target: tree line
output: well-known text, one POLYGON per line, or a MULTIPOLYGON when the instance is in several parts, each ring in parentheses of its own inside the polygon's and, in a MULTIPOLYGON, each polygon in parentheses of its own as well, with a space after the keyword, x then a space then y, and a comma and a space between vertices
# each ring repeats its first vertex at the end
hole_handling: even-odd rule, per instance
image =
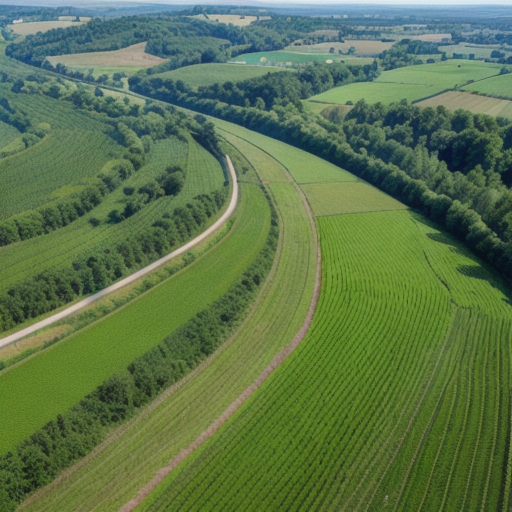
MULTIPOLYGON (((256 108, 231 105, 211 99, 202 99, 190 94, 176 95, 173 90, 166 99, 165 89, 155 90, 147 86, 147 82, 132 83, 133 88, 162 100, 172 101, 184 107, 227 120, 306 150, 339 166, 368 181, 408 205, 417 209, 443 226, 463 241, 481 257, 507 277, 512 279, 512 242, 510 238, 511 213, 510 190, 502 181, 510 185, 511 162, 510 157, 510 129, 507 121, 502 119, 494 120, 488 116, 481 116, 462 111, 455 113, 449 121, 456 123, 462 118, 471 117, 474 126, 462 124, 455 136, 462 146, 467 139, 464 129, 475 129, 484 151, 479 151, 449 163, 454 165, 462 163, 462 170, 451 172, 445 161, 440 161, 439 172, 447 177, 447 182, 461 182, 467 171, 468 181, 481 182, 486 187, 499 177, 498 188, 501 192, 499 201, 486 191, 480 190, 482 205, 487 201, 493 202, 493 220, 487 219, 490 225, 500 233, 501 238, 468 203, 447 195, 448 190, 439 189, 430 181, 416 171, 407 174, 397 163, 406 168, 406 157, 398 162, 390 158, 385 161, 366 147, 360 147, 351 138, 352 148, 342 126, 297 109, 291 104, 284 106, 275 106, 271 112, 256 108), (500 130, 487 132, 479 129, 480 124, 494 126, 493 121, 500 130), (497 136, 501 142, 501 156, 497 157, 492 142, 497 140, 497 136), (479 160, 485 165, 474 169, 474 173, 468 172, 468 165, 479 160)), ((417 109, 403 102, 385 112, 396 119, 388 128, 394 133, 386 142, 393 146, 397 143, 397 155, 405 151, 409 157, 415 153, 423 160, 425 170, 437 157, 433 154, 426 154, 427 145, 436 141, 420 130, 430 130, 434 135, 436 123, 445 115, 443 108, 418 110, 418 120, 407 125, 408 118, 400 118, 401 110, 417 109), (414 127, 422 118, 426 125, 417 131, 419 147, 412 149, 397 142, 393 137, 404 140, 409 135, 414 138, 414 127), (430 116, 432 125, 428 129, 430 116)), ((381 110, 384 106, 377 104, 374 108, 381 110)), ((438 129, 440 140, 444 131, 438 129)), ((352 116, 361 109, 362 103, 352 116)), ((375 120, 377 127, 382 121, 375 120)))
POLYGON ((158 394, 188 373, 217 349, 242 321, 272 265, 277 247, 279 231, 277 214, 271 205, 271 226, 264 246, 253 262, 224 295, 181 327, 163 339, 159 344, 131 363, 124 372, 112 376, 72 408, 48 423, 23 442, 14 450, 0 457, 0 511, 11 512, 31 493, 49 483, 63 470, 88 453, 103 440, 113 427, 124 422, 137 413, 140 408, 155 398, 158 394))
POLYGON ((143 233, 133 235, 102 250, 97 249, 84 254, 69 266, 49 269, 33 277, 21 281, 0 295, 0 331, 5 331, 27 320, 53 310, 72 301, 81 296, 103 289, 120 278, 146 265, 171 251, 199 233, 208 221, 223 205, 227 196, 227 186, 208 194, 199 195, 184 206, 175 209, 172 214, 165 214, 143 233))

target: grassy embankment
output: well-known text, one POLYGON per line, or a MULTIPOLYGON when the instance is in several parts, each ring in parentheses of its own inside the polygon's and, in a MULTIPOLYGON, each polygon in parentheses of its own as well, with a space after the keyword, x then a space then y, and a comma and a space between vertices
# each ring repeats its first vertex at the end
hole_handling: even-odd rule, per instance
MULTIPOLYGON (((82 466, 72 470, 69 476, 49 486, 38 497, 22 506, 22 510, 73 510, 116 510, 154 476, 155 472, 188 445, 220 415, 247 386, 251 384, 277 353, 291 341, 303 322, 312 297, 316 272, 316 252, 313 230, 302 197, 282 166, 267 154, 231 135, 229 140, 240 149, 257 170, 272 194, 280 218, 282 233, 276 264, 249 318, 231 340, 220 349, 192 376, 170 393, 165 395, 122 429, 82 466)), ((257 190, 253 170, 241 176, 242 187, 248 190, 257 190)), ((323 161, 316 159, 317 168, 321 171, 323 161)), ((249 215, 260 219, 260 214, 252 210, 249 215)), ((327 172, 335 172, 328 163, 327 172)))
MULTIPOLYGON (((510 293, 498 276, 480 263, 463 246, 418 215, 406 210, 321 217, 317 219, 322 250, 322 293, 312 327, 303 343, 229 422, 170 475, 138 510, 153 511, 172 509, 187 510, 383 510, 509 510, 511 468, 510 411, 512 319, 510 293)), ((355 186, 350 181, 340 186, 355 186)))
POLYGON ((451 60, 449 61, 405 67, 383 72, 375 81, 348 85, 332 89, 321 94, 309 98, 308 102, 319 102, 329 104, 345 104, 348 100, 354 103, 363 98, 369 103, 381 102, 387 104, 405 99, 410 102, 436 95, 446 90, 465 85, 470 81, 482 80, 499 74, 502 65, 462 60, 451 60))

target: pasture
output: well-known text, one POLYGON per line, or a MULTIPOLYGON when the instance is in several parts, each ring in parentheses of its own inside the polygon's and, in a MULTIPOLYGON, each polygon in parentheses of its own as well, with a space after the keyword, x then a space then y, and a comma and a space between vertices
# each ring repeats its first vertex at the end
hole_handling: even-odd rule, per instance
MULTIPOLYGON (((55 510, 61 512, 95 510, 117 510, 129 499, 164 465, 206 429, 245 388, 253 382, 278 351, 288 344, 302 325, 312 296, 316 271, 316 250, 313 227, 306 210, 305 202, 294 184, 290 182, 285 169, 275 160, 267 162, 274 167, 270 173, 277 179, 268 185, 280 217, 281 235, 276 263, 251 313, 238 332, 215 353, 202 367, 173 390, 168 392, 112 436, 94 456, 69 471, 67 477, 48 486, 35 498, 21 506, 20 510, 30 511, 55 510)), ((245 164, 252 169, 247 174, 254 173, 251 163, 262 159, 261 150, 252 145, 245 155, 249 161, 245 164)), ((238 141, 233 137, 232 141, 238 148, 238 141)))
POLYGON ((0 452, 5 453, 48 421, 69 408, 113 374, 123 369, 133 360, 161 341, 164 337, 222 295, 250 264, 266 240, 270 222, 270 210, 262 193, 257 187, 247 187, 243 190, 242 207, 235 225, 219 246, 204 255, 184 270, 160 284, 119 310, 63 341, 0 374, 0 413, 3 419, 0 428, 0 452))
POLYGON ((10 25, 9 26, 15 33, 21 36, 33 35, 39 32, 46 32, 53 29, 64 28, 68 28, 74 26, 79 26, 84 24, 83 22, 65 21, 39 21, 37 22, 29 22, 10 25))
POLYGON ((407 207, 398 201, 372 186, 362 182, 349 182, 347 183, 339 182, 337 183, 324 183, 306 184, 302 186, 313 211, 316 216, 320 216, 394 210, 406 209, 407 207))
POLYGON ((155 144, 147 164, 125 182, 122 186, 105 198, 101 204, 82 217, 65 227, 45 235, 26 240, 22 242, 0 248, 0 253, 3 263, 0 273, 0 290, 6 290, 15 283, 25 278, 36 275, 47 268, 51 268, 70 265, 77 257, 91 250, 107 249, 115 243, 137 233, 141 233, 167 212, 171 213, 176 207, 181 206, 197 195, 221 188, 224 180, 222 168, 217 160, 206 150, 192 139, 188 145, 174 139, 168 139, 155 144), (180 165, 187 169, 187 177, 184 187, 178 196, 165 196, 151 203, 134 215, 117 224, 109 223, 107 219, 110 211, 115 208, 123 208, 124 188, 131 186, 135 188, 145 183, 150 179, 161 174, 168 165, 180 165), (100 220, 100 225, 93 227, 89 221, 92 216, 100 220))
POLYGON ((505 58, 506 58, 512 55, 512 51, 503 51, 499 45, 480 45, 468 43, 460 43, 456 45, 440 46, 439 49, 440 52, 446 52, 447 58, 453 58, 453 53, 461 54, 467 59, 472 53, 476 59, 482 59, 491 58, 491 54, 493 50, 498 50, 505 54, 505 58))
POLYGON ((93 52, 62 55, 47 57, 47 60, 54 66, 60 63, 66 66, 82 68, 103 68, 121 70, 128 67, 132 70, 150 67, 163 63, 165 59, 146 53, 145 50, 147 43, 143 42, 123 48, 119 50, 111 51, 93 52))
POLYGON ((510 510, 510 467, 505 471, 503 463, 510 460, 510 406, 512 319, 509 295, 504 294, 498 277, 473 258, 462 245, 415 214, 404 211, 324 217, 317 219, 322 249, 322 291, 312 327, 300 346, 218 433, 198 449, 165 479, 137 511, 184 510, 313 510, 368 511, 391 510, 510 510))
POLYGON ((331 54, 330 50, 333 49, 332 54, 338 55, 340 51, 344 54, 347 54, 350 48, 354 49, 352 55, 357 56, 377 55, 386 50, 388 50, 396 43, 392 42, 384 42, 372 40, 347 40, 343 43, 339 42, 330 42, 318 43, 310 45, 303 44, 299 45, 294 44, 285 48, 285 51, 290 52, 295 52, 309 54, 331 54))
POLYGON ((272 51, 268 52, 258 52, 240 55, 232 59, 231 62, 237 62, 252 65, 260 65, 269 66, 273 65, 280 66, 291 66, 295 64, 301 64, 313 62, 325 62, 328 60, 335 62, 340 62, 345 56, 326 53, 327 54, 305 54, 287 51, 272 51))
POLYGON ((174 70, 154 75, 152 76, 164 79, 181 80, 189 86, 196 89, 201 86, 208 86, 216 83, 237 82, 266 75, 269 73, 284 72, 280 68, 266 67, 252 65, 226 64, 210 63, 212 64, 198 64, 184 67, 174 70))
POLYGON ((375 81, 348 85, 335 88, 310 98, 309 101, 334 104, 346 104, 348 100, 354 103, 362 98, 369 103, 381 102, 387 104, 405 99, 410 102, 417 101, 466 84, 472 81, 482 80, 499 74, 501 65, 470 61, 452 60, 448 61, 406 67, 383 72, 375 81))
POLYGON ((475 92, 491 96, 495 96, 501 98, 505 98, 512 99, 512 75, 511 73, 491 77, 465 86, 464 85, 463 90, 471 92, 475 92))
POLYGON ((416 106, 427 107, 436 107, 441 104, 448 109, 453 111, 459 109, 464 109, 476 113, 512 118, 512 101, 502 99, 498 99, 462 91, 450 91, 417 103, 416 106))

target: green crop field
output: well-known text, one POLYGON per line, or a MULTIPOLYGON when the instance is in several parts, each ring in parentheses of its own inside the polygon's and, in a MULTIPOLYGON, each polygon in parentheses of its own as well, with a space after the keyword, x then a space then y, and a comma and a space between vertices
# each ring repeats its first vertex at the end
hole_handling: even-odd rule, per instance
POLYGON ((307 197, 315 216, 333 215, 353 213, 406 209, 406 206, 374 187, 365 183, 359 182, 351 182, 347 183, 319 183, 303 185, 302 187, 307 197))
POLYGON ((476 261, 462 246, 414 213, 397 211, 317 218, 322 249, 322 292, 312 327, 300 346, 218 433, 171 473, 138 510, 144 511, 177 510, 338 510, 342 511, 423 510, 509 510, 510 502, 500 505, 501 496, 509 499, 510 466, 506 470, 504 461, 510 461, 510 407, 512 321, 510 297, 502 292, 499 279, 476 261))
POLYGON ((42 96, 23 95, 21 98, 1 88, 0 92, 7 98, 13 108, 19 108, 27 114, 34 125, 42 122, 51 124, 50 134, 42 141, 21 153, 0 160, 0 178, 2 182, 0 189, 0 220, 28 209, 32 209, 54 199, 59 188, 72 184, 78 184, 82 179, 96 175, 108 160, 119 157, 124 148, 117 144, 108 134, 111 129, 108 125, 104 124, 74 110, 70 104, 42 96))
POLYGON ((114 373, 123 369, 134 359, 162 340, 165 336, 223 294, 251 262, 264 243, 269 229, 270 211, 262 194, 244 189, 240 216, 231 233, 217 249, 205 255, 188 268, 156 287, 118 311, 45 351, 0 375, 0 414, 3 419, 0 426, 0 452, 4 453, 58 414, 66 410, 114 373))
MULTIPOLYGON (((148 408, 113 436, 95 456, 72 469, 65 479, 58 480, 46 487, 37 497, 21 506, 22 511, 97 511, 118 510, 123 503, 129 499, 164 465, 205 430, 247 386, 251 384, 279 350, 288 344, 302 325, 312 296, 316 271, 316 249, 312 223, 308 218, 304 201, 295 185, 288 180, 285 169, 275 160, 266 162, 274 167, 271 173, 277 179, 268 185, 280 217, 281 237, 275 266, 250 316, 233 338, 220 348, 194 376, 160 400, 157 406, 148 408)), ((244 154, 251 163, 262 161, 261 149, 251 146, 244 154)), ((238 147, 239 139, 232 138, 232 142, 238 147)))
POLYGON ((471 61, 452 60, 438 63, 412 66, 385 71, 373 82, 350 84, 332 89, 308 99, 311 101, 334 104, 345 104, 348 100, 354 103, 363 98, 368 103, 380 102, 387 104, 405 99, 410 102, 415 101, 438 94, 443 91, 465 84, 469 81, 482 80, 499 74, 501 68, 500 64, 493 64, 471 61))
POLYGON ((481 113, 494 116, 499 116, 512 118, 512 101, 503 99, 499 99, 463 91, 449 91, 442 94, 417 103, 417 106, 430 107, 436 107, 440 104, 453 111, 459 109, 464 109, 476 113, 481 113))
POLYGON ((500 47, 500 45, 479 45, 467 43, 462 43, 455 45, 439 46, 439 52, 446 52, 447 58, 452 58, 454 53, 461 54, 467 59, 472 53, 476 59, 482 59, 491 58, 492 50, 498 50, 505 54, 505 58, 511 56, 512 52, 508 51, 503 51, 500 47))
POLYGON ((0 150, 6 146, 18 137, 20 136, 20 132, 14 127, 1 121, 0 122, 0 150))
POLYGON ((284 49, 289 52, 331 54, 330 49, 334 50, 334 54, 338 55, 340 49, 345 55, 351 47, 355 50, 353 55, 377 55, 386 50, 388 50, 393 46, 394 42, 383 42, 379 40, 345 40, 345 42, 330 42, 318 43, 310 45, 289 46, 284 49))
POLYGON ((152 76, 164 79, 181 80, 191 87, 196 88, 211 85, 217 83, 224 83, 228 81, 235 82, 263 76, 267 74, 282 71, 278 68, 257 66, 246 66, 238 64, 222 64, 212 63, 210 64, 197 64, 158 74, 152 76))
POLYGON ((0 256, 3 262, 0 272, 0 290, 6 290, 15 283, 27 277, 36 275, 44 269, 71 264, 73 260, 85 252, 95 249, 105 249, 133 234, 142 232, 167 212, 171 213, 175 208, 184 204, 195 196, 221 188, 224 181, 222 169, 218 161, 206 150, 190 138, 187 152, 187 145, 175 139, 167 139, 156 143, 150 155, 149 162, 135 174, 124 182, 123 186, 105 198, 101 204, 79 219, 65 227, 45 235, 0 248, 0 256), (166 196, 149 204, 139 212, 118 224, 112 224, 107 221, 108 213, 115 208, 122 208, 123 188, 127 186, 138 187, 163 172, 166 167, 174 164, 180 164, 187 169, 187 178, 183 189, 177 197, 166 196), (94 228, 88 220, 93 217, 99 219, 102 223, 94 228))
POLYGON ((467 91, 480 93, 488 95, 512 99, 512 74, 503 74, 505 75, 494 76, 484 80, 464 86, 463 89, 467 91))

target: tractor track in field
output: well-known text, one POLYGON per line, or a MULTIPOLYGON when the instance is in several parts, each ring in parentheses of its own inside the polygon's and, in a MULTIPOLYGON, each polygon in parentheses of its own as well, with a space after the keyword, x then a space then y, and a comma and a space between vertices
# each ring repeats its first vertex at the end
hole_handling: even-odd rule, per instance
POLYGON ((174 457, 170 461, 168 465, 158 470, 153 478, 137 493, 136 497, 124 504, 117 512, 131 512, 136 509, 149 494, 184 460, 217 432, 220 428, 261 386, 270 375, 287 359, 300 344, 308 332, 311 325, 318 302, 321 289, 321 257, 314 218, 312 211, 304 193, 295 181, 290 177, 302 198, 309 216, 313 231, 316 250, 317 266, 314 290, 310 305, 303 324, 290 343, 278 353, 261 373, 224 411, 214 422, 210 425, 187 447, 182 450, 174 457))
POLYGON ((227 163, 233 186, 231 199, 227 209, 216 222, 202 233, 184 245, 174 251, 108 287, 49 317, 43 320, 10 335, 0 339, 0 348, 7 346, 41 329, 49 326, 83 309, 96 301, 109 295, 127 285, 147 275, 174 258, 188 251, 203 241, 227 222, 235 210, 239 197, 237 177, 232 162, 226 154, 227 163))

